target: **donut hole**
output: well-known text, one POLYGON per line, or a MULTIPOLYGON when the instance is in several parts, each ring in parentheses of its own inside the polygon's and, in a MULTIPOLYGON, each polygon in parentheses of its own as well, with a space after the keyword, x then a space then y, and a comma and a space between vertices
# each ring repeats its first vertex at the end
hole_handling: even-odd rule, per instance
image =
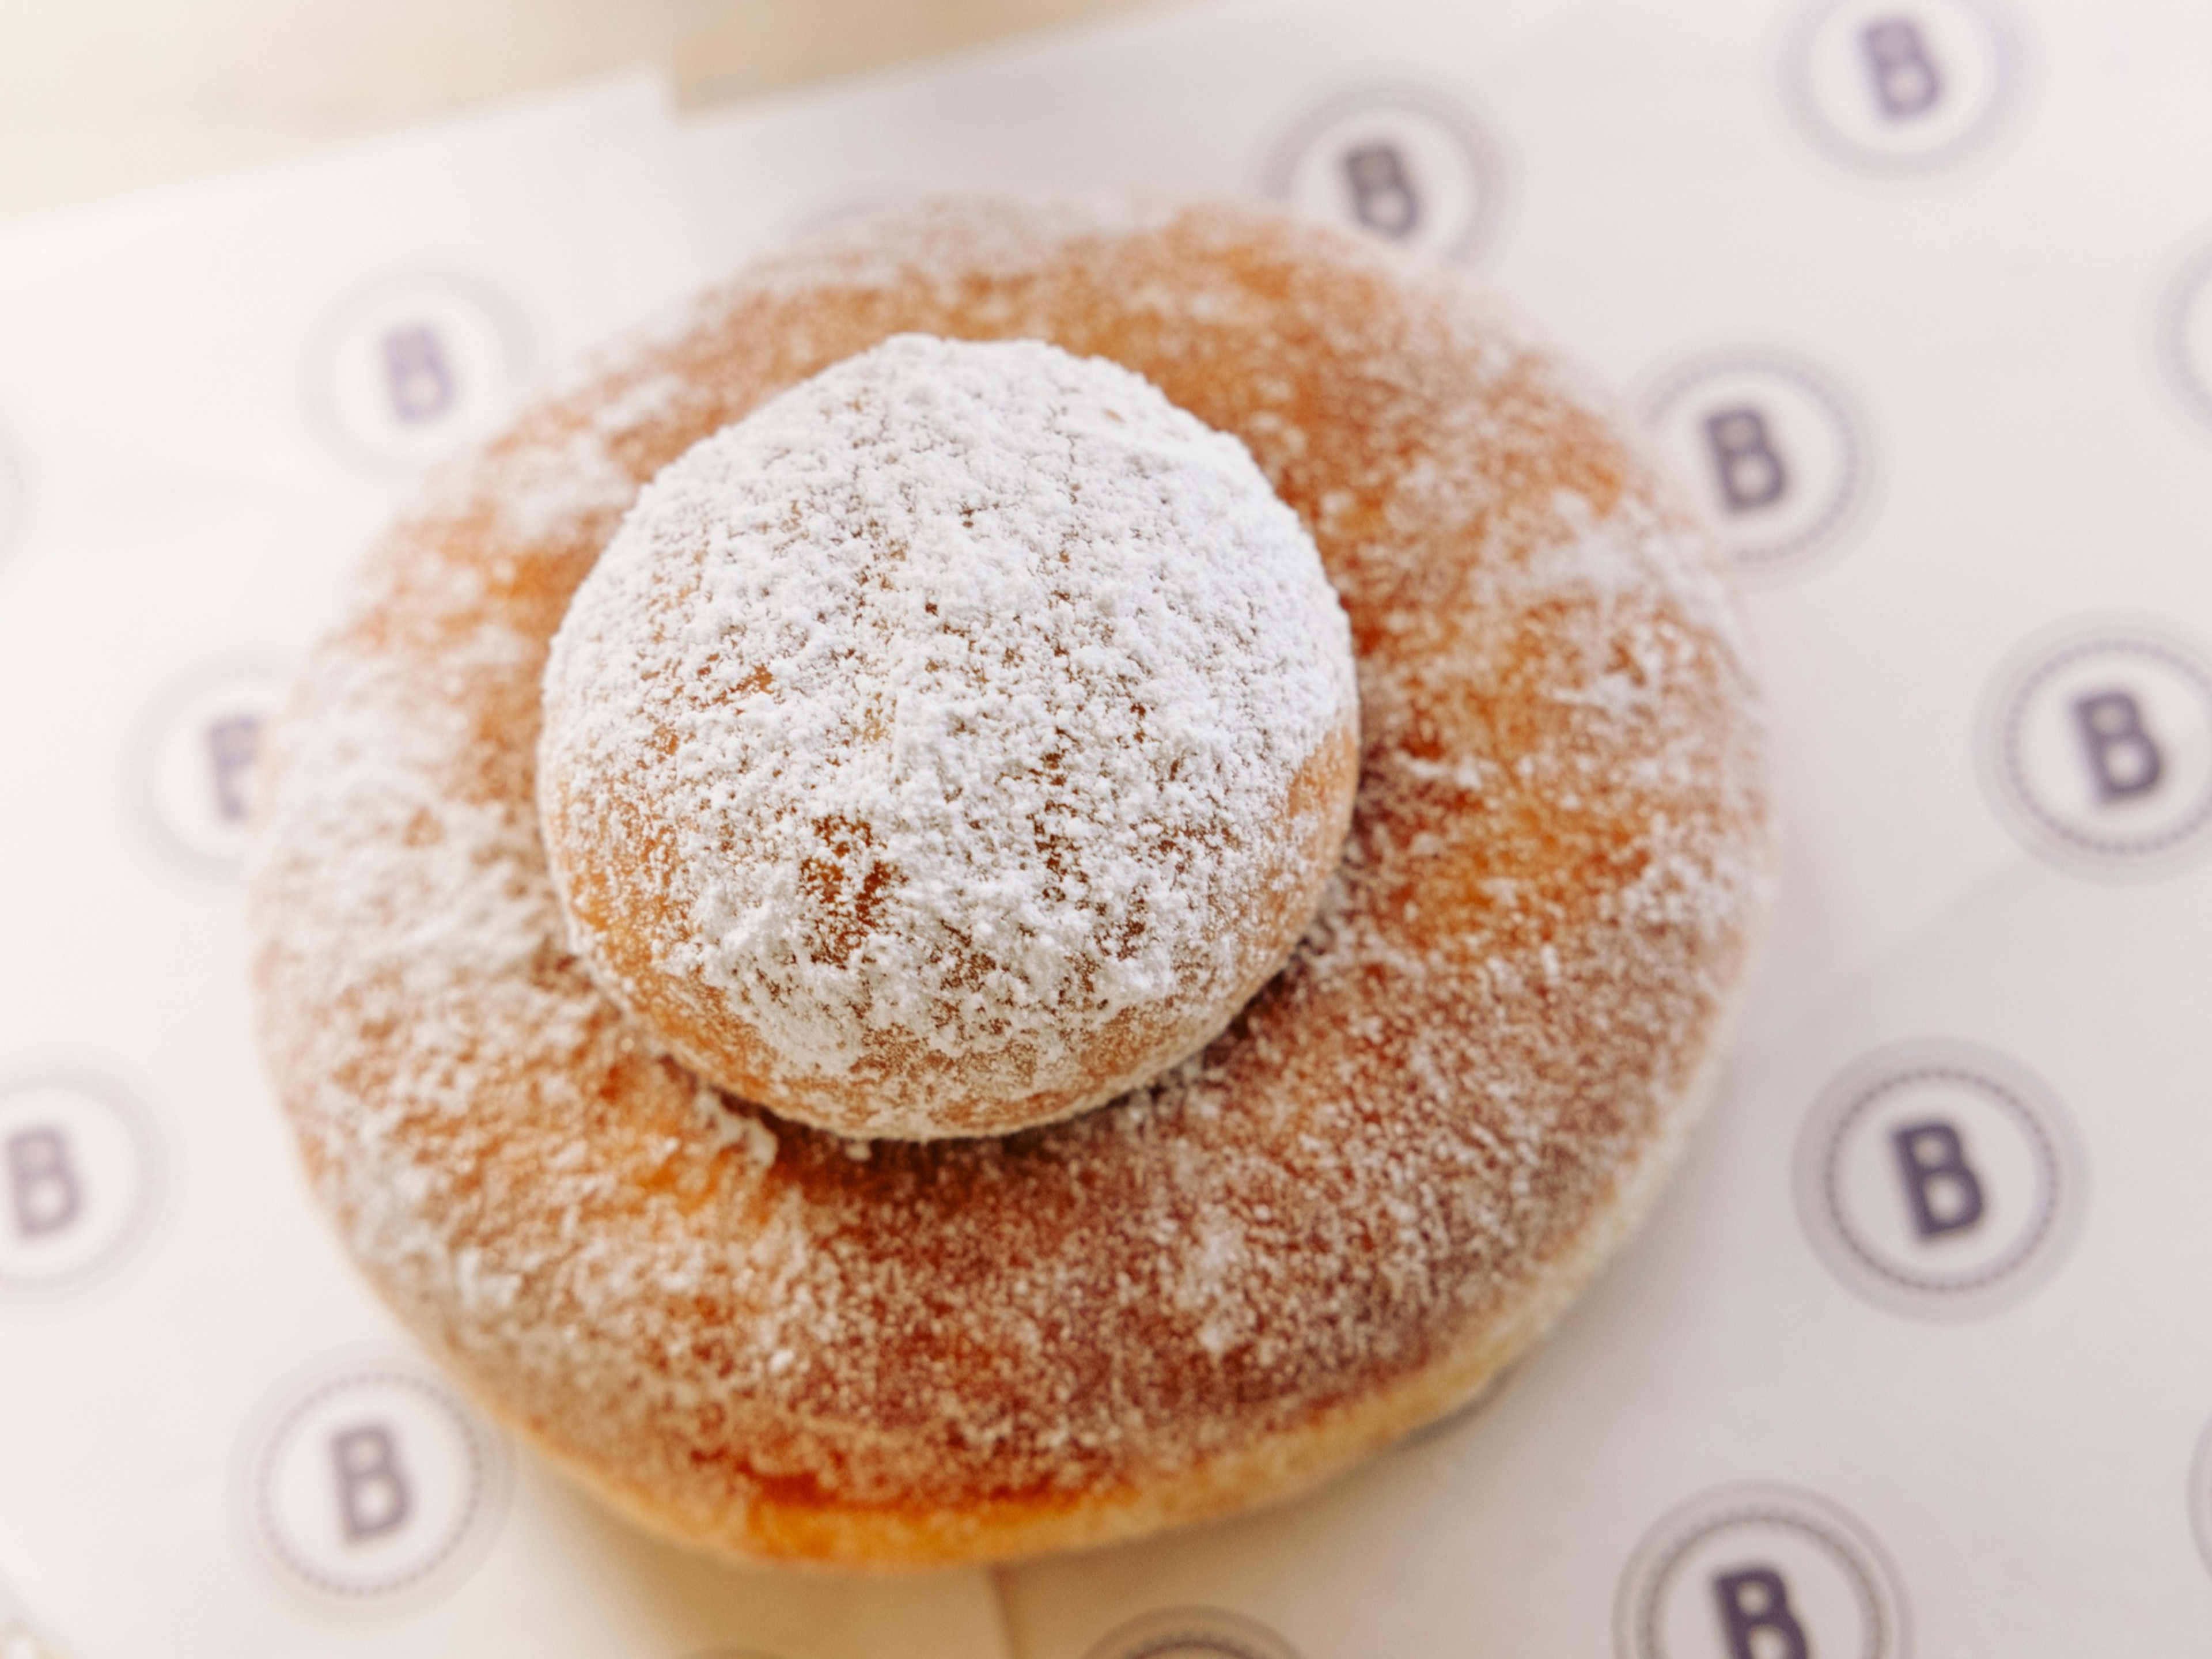
POLYGON ((652 482, 580 589, 554 641, 544 679, 538 793, 548 859, 576 950, 605 990, 707 1079, 778 1113, 845 1134, 917 1139, 1006 1133, 1079 1112, 1151 1079, 1213 1038, 1289 954, 1343 850, 1358 775, 1358 703, 1349 627, 1309 534, 1237 441, 1206 427, 1130 370, 1032 340, 971 343, 901 335, 830 368, 696 444, 652 482))

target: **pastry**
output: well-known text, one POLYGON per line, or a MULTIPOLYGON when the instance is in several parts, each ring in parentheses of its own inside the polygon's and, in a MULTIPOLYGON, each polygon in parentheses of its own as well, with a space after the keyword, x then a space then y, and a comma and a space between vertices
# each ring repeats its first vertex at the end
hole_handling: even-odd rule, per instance
POLYGON ((911 1138, 1013 1132, 1101 1104, 1181 1061, 1217 1034, 1288 955, 1341 854, 1358 769, 1356 683, 1347 625, 1310 537, 1237 441, 1206 428, 1125 368, 1034 341, 969 342, 902 335, 831 367, 690 449, 650 485, 570 604, 547 666, 538 775, 541 825, 572 934, 599 982, 711 1083, 782 1115, 851 1135, 911 1138))
POLYGON ((612 356, 444 480, 372 556, 345 621, 311 658, 270 752, 251 915, 265 1049, 316 1187, 365 1273, 406 1322, 515 1431, 647 1526, 728 1556, 878 1567, 989 1560, 1123 1538, 1291 1495, 1465 1401, 1551 1324, 1647 1206, 1709 1087, 1769 887, 1769 813, 1754 679, 1715 547, 1607 398, 1468 278, 1328 228, 1243 205, 942 203, 838 228, 741 273, 672 328, 612 356), (601 988, 549 868, 537 770, 547 653, 577 592, 649 480, 780 394, 907 334, 952 341, 1037 340, 1131 369, 1198 422, 1238 439, 1310 536, 1346 613, 1357 670, 1360 775, 1344 848, 1288 961, 1201 1050, 1106 1104, 1020 1133, 861 1139, 805 1126, 715 1088, 638 997, 601 988))

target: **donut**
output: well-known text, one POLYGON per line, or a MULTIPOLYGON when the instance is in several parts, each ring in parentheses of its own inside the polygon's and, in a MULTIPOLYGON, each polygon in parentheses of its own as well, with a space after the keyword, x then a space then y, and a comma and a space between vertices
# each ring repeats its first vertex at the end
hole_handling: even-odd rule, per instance
POLYGON ((1312 916, 1348 828, 1358 772, 1356 679, 1347 623, 1309 535, 1237 441, 1206 428, 1127 368, 1035 341, 956 342, 907 334, 833 366, 694 446, 653 479, 569 605, 546 669, 538 788, 546 854, 579 951, 603 988, 707 1080, 786 1117, 863 1138, 1010 1133, 1096 1106, 1156 1076, 1214 1037, 1283 961, 1312 916))
POLYGON ((1711 1085, 1771 884, 1770 811, 1755 678, 1715 545, 1606 395, 1468 277, 1326 228, 1239 204, 947 202, 838 228, 756 265, 564 386, 433 488, 368 557, 342 622, 308 659, 268 750, 248 916, 264 1051, 313 1183, 366 1275, 407 1325, 514 1431, 641 1523, 727 1557, 877 1568, 986 1561, 1107 1541, 1290 1496, 1468 1400, 1552 1323, 1647 1207, 1711 1085), (569 603, 647 481, 701 441, 831 366, 908 332, 957 340, 1036 339, 1129 368, 1200 422, 1238 439, 1310 534, 1348 619, 1358 675, 1361 769, 1344 851, 1291 958, 1203 1050, 1112 1103, 1006 1136, 863 1140, 804 1127, 715 1089, 602 989, 572 944, 548 864, 535 787, 543 671, 569 603))

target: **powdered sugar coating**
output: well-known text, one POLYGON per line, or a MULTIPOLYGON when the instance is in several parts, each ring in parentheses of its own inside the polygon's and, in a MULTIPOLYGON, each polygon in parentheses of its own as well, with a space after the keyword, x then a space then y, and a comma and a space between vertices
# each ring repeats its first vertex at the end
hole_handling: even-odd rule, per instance
POLYGON ((267 1054, 318 1189, 369 1279, 500 1415, 645 1521, 732 1554, 874 1565, 972 1560, 1103 1540, 1285 1495, 1465 1397, 1543 1328, 1640 1212, 1693 1114, 1768 891, 1767 805, 1755 690, 1712 541, 1678 503, 1613 404, 1466 278, 1256 209, 962 204, 854 228, 765 263, 529 417, 395 530, 369 563, 346 623, 315 653, 274 741, 251 915, 267 1054), (696 441, 832 362, 908 330, 963 337, 1037 337, 1131 365, 1206 423, 1239 436, 1311 532, 1352 623, 1360 679, 1363 776, 1346 855, 1292 962, 1205 1052, 1145 1091, 1061 1125, 1003 1139, 855 1146, 718 1097, 608 1000, 568 952, 532 809, 539 681, 548 641, 628 502, 609 489, 545 502, 583 448, 638 486, 696 441))
POLYGON ((1354 785, 1356 690, 1348 628, 1309 536, 1236 440, 1206 428, 1129 370, 1032 340, 971 343, 908 334, 837 364, 695 446, 650 483, 570 606, 547 665, 538 787, 552 868, 580 947, 603 984, 716 1084, 791 1116, 848 1133, 914 1137, 1016 1129, 1093 1106, 1154 1075, 1213 1037, 1296 941, 1340 848, 1354 785), (1334 757, 1334 787, 1313 787, 1316 760, 1334 757))

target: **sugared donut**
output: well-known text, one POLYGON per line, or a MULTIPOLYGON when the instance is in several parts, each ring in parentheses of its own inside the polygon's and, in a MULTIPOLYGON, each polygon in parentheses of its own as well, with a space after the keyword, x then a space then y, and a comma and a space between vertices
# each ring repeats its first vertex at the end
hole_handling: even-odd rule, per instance
POLYGON ((1462 276, 1258 209, 966 204, 855 225, 757 266, 706 299, 687 322, 538 407, 385 540, 343 626, 312 657, 272 750, 252 915, 266 1049, 314 1182, 363 1267, 400 1315, 509 1424, 648 1525, 730 1554, 875 1566, 973 1561, 1110 1540, 1287 1495, 1463 1400, 1550 1323, 1644 1207, 1696 1111, 1765 899, 1768 821, 1753 684, 1715 552, 1608 403, 1462 276), (1346 855, 1289 963, 1201 1054, 1126 1098, 1049 1127, 1003 1138, 862 1144, 797 1127, 712 1091, 603 994, 569 948, 534 808, 541 673, 563 611, 645 482, 699 440, 829 366, 908 331, 956 338, 1036 337, 1133 368, 1203 422, 1240 437, 1312 534, 1350 619, 1359 673, 1363 768, 1346 855))
POLYGON ((1348 628, 1310 537, 1237 441, 1206 428, 1126 368, 1034 341, 975 343, 902 335, 830 368, 694 446, 650 483, 569 606, 547 666, 538 786, 547 854, 579 950, 605 988, 711 1083, 784 1115, 852 1135, 916 1138, 1012 1131, 1097 1105, 1153 1077, 1212 1039, 1279 966, 1310 919, 1347 830, 1358 770, 1356 685, 1348 628))

